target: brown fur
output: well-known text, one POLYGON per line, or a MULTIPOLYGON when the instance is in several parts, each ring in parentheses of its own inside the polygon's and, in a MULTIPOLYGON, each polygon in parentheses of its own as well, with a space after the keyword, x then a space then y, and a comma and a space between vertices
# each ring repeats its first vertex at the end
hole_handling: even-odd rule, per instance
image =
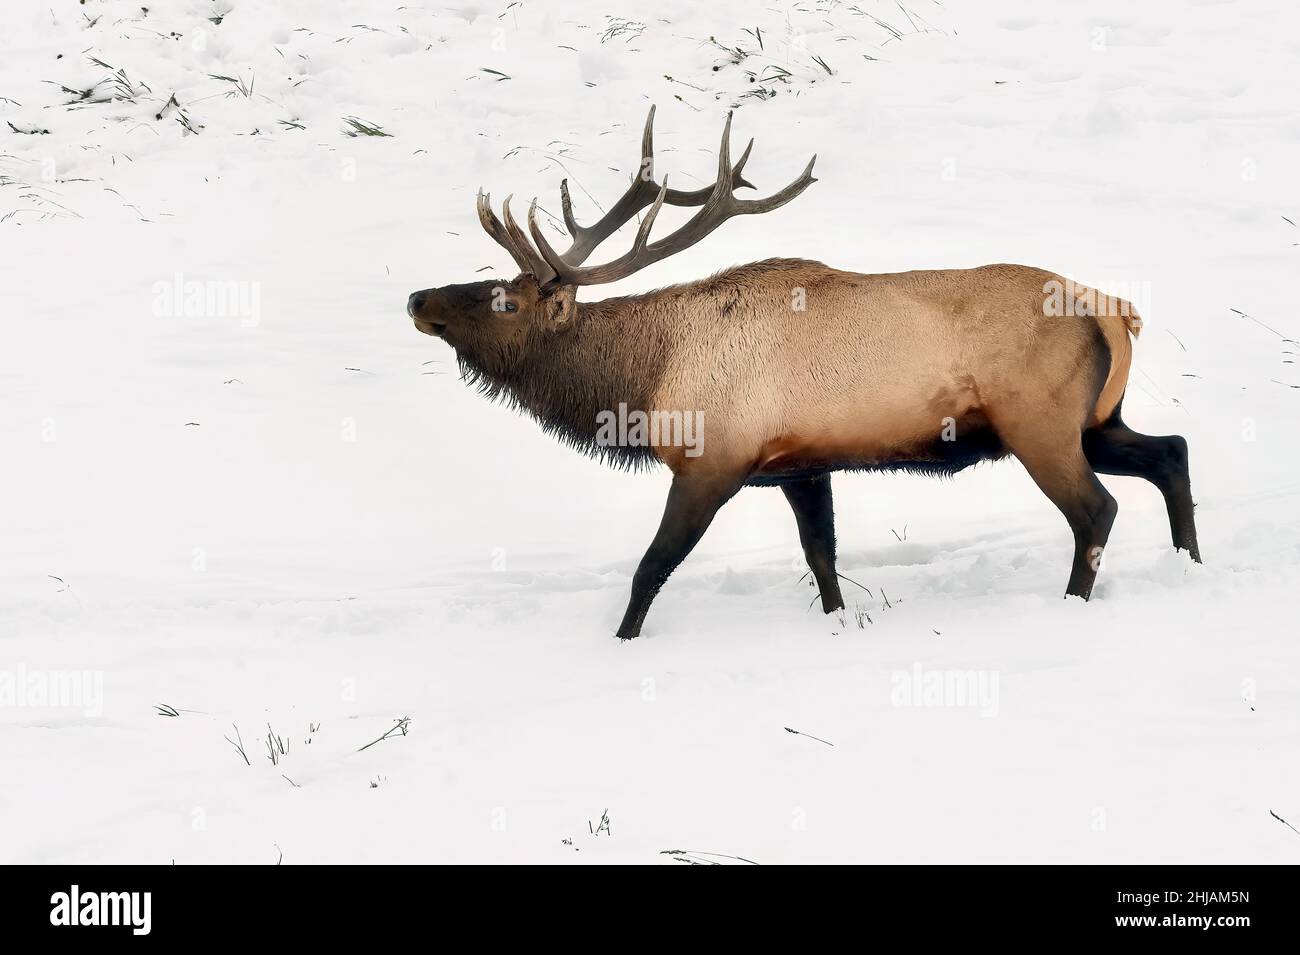
POLYGON ((1044 315, 1045 285, 1067 280, 1044 270, 1012 265, 881 275, 848 273, 803 260, 772 260, 724 272, 710 279, 631 299, 614 300, 613 308, 644 313, 646 322, 670 324, 676 332, 667 373, 654 393, 654 408, 704 410, 708 453, 692 460, 678 448, 660 448, 659 455, 675 473, 749 458, 757 475, 824 460, 843 466, 873 467, 923 457, 951 419, 968 432, 995 419, 1035 419, 1048 410, 1076 407, 1080 419, 1099 423, 1111 415, 1124 388, 1131 352, 1127 333, 1118 319, 1044 315), (1098 398, 1093 376, 1084 369, 1100 370, 1107 384, 1098 398), (805 311, 791 307, 802 288, 805 311), (1098 349, 1099 329, 1110 354, 1098 349))

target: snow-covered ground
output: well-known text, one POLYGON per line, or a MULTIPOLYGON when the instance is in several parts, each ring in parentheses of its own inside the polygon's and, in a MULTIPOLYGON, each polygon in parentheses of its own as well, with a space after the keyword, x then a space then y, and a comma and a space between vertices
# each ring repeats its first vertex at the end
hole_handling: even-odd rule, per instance
POLYGON ((145 11, 136 0, 0 6, 0 695, 0 860, 28 862, 736 861, 1296 862, 1300 821, 1300 672, 1293 598, 1300 573, 1300 483, 1295 449, 1300 241, 1300 16, 1291 2, 925 2, 612 3, 179 0, 145 11), (607 472, 461 384, 450 349, 414 331, 403 307, 410 290, 513 271, 474 218, 478 186, 555 206, 560 176, 571 176, 580 220, 621 191, 648 104, 656 102, 659 166, 680 187, 709 181, 724 112, 735 105, 735 140, 758 140, 748 173, 763 193, 787 182, 816 151, 818 184, 779 214, 731 223, 699 246, 605 292, 648 288, 776 254, 872 272, 1014 261, 1047 267, 1137 301, 1146 322, 1124 411, 1134 428, 1189 438, 1204 566, 1172 553, 1160 495, 1139 480, 1105 479, 1121 508, 1093 602, 1062 601, 1072 541, 1062 519, 1014 461, 976 469, 945 483, 902 474, 836 477, 840 562, 852 611, 842 620, 814 610, 792 519, 779 492, 754 488, 733 500, 654 605, 642 640, 613 640, 633 569, 658 521, 668 477, 607 472), (187 285, 232 296, 189 307, 187 285), (267 728, 288 750, 268 758, 267 728))

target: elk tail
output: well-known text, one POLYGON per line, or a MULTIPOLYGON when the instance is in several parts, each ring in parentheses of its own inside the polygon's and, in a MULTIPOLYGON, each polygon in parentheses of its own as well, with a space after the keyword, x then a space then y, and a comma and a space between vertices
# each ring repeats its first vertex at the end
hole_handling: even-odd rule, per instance
POLYGON ((1087 288, 1080 297, 1081 303, 1086 301, 1106 343, 1110 360, 1110 367, 1097 402, 1090 425, 1096 426, 1106 421, 1118 406, 1126 388, 1132 360, 1132 340, 1139 336, 1142 326, 1142 320, 1137 311, 1128 301, 1104 294, 1087 288))

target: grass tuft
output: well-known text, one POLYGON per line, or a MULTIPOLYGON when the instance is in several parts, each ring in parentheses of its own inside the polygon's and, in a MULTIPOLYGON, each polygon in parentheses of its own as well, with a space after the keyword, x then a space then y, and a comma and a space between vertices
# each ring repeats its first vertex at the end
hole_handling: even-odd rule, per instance
POLYGON ((345 135, 352 137, 366 136, 377 137, 392 137, 392 134, 385 131, 378 125, 366 122, 354 116, 350 116, 343 119, 349 128, 344 130, 345 135))

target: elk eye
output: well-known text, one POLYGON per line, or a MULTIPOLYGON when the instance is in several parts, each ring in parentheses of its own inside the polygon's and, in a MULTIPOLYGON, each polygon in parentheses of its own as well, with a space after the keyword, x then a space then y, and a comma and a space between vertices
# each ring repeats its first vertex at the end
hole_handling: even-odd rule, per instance
POLYGON ((513 312, 517 311, 517 307, 516 303, 509 301, 505 301, 503 304, 503 310, 507 312, 513 312))

